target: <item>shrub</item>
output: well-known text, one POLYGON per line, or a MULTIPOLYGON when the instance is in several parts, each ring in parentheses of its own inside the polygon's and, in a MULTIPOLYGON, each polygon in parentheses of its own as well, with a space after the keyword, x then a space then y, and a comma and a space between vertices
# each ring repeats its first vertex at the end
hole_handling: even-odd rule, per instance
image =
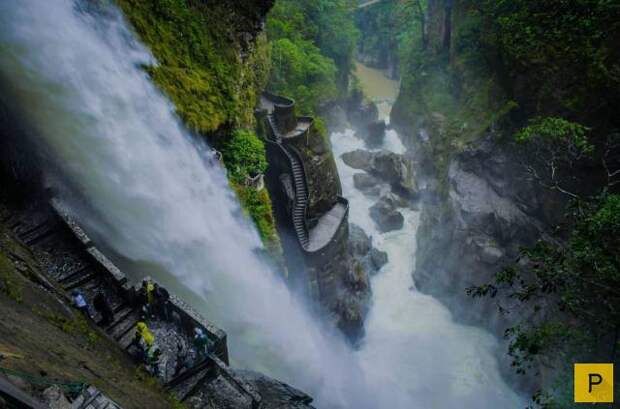
POLYGON ((235 130, 230 138, 224 142, 221 148, 224 161, 232 180, 237 183, 244 183, 246 176, 254 176, 260 174, 264 174, 267 168, 267 161, 265 155, 265 149, 263 143, 254 132, 247 130, 235 130))

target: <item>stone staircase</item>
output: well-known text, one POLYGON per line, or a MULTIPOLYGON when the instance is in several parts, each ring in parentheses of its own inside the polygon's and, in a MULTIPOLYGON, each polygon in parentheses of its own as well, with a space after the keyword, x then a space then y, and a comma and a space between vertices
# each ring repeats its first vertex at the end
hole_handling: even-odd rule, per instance
POLYGON ((279 131, 273 114, 268 114, 268 120, 275 137, 275 141, 280 147, 288 159, 291 165, 291 169, 294 183, 295 197, 292 213, 293 226, 298 239, 303 248, 307 249, 309 245, 309 235, 306 223, 306 211, 308 200, 308 190, 303 166, 296 154, 289 151, 282 143, 282 136, 279 131))
MULTIPOLYGON (((60 204, 52 202, 52 206, 42 205, 4 215, 3 220, 16 234, 19 239, 38 255, 48 276, 54 280, 68 293, 78 288, 83 292, 90 305, 97 292, 103 291, 114 313, 114 318, 111 323, 101 328, 125 350, 130 352, 136 324, 141 320, 143 314, 139 305, 130 301, 134 293, 134 287, 127 283, 127 278, 108 258, 95 247, 88 236, 75 221, 62 210, 60 204)), ((229 407, 232 401, 234 407, 251 409, 260 408, 262 398, 250 384, 238 377, 228 366, 228 356, 225 333, 207 322, 174 294, 170 294, 170 310, 173 318, 171 322, 147 322, 156 338, 165 358, 167 349, 174 357, 178 340, 188 349, 191 345, 191 330, 201 326, 215 342, 208 357, 192 367, 173 375, 176 364, 176 356, 163 363, 163 374, 160 379, 171 392, 181 401, 189 399, 209 400, 218 399, 224 407, 229 407)), ((79 409, 114 409, 118 407, 90 386, 80 401, 79 409)), ((101 324, 102 317, 92 309, 89 313, 95 323, 101 324)))
MULTIPOLYGON (((126 349, 133 336, 132 331, 140 317, 140 312, 128 304, 119 292, 105 282, 104 278, 100 272, 101 266, 107 264, 113 266, 111 262, 95 248, 89 248, 85 251, 81 245, 69 239, 63 224, 55 217, 34 211, 11 215, 8 221, 9 225, 17 235, 22 242, 30 247, 36 252, 45 252, 49 259, 49 263, 46 267, 49 275, 68 293, 75 289, 81 289, 88 301, 92 300, 98 291, 103 291, 114 313, 114 318, 111 324, 103 327, 104 331, 126 349)), ((100 323, 103 317, 91 308, 90 314, 95 323, 100 323)), ((71 229, 80 229, 75 224, 71 229)), ((87 237, 82 231, 83 237, 87 237)))

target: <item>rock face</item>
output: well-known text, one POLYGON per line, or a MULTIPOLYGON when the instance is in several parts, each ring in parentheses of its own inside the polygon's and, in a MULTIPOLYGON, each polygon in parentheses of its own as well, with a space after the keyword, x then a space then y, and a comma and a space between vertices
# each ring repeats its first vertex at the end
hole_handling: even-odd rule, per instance
POLYGON ((334 205, 334 198, 341 195, 341 185, 334 158, 329 146, 313 127, 312 127, 307 140, 294 141, 292 144, 300 154, 304 165, 308 186, 309 193, 308 218, 311 219, 329 210, 334 205))
MULTIPOLYGON (((269 99, 277 104, 278 97, 265 94, 262 100, 262 108, 257 114, 265 140, 269 166, 266 176, 267 187, 273 200, 276 223, 283 246, 289 280, 294 287, 319 304, 332 317, 335 324, 353 341, 363 335, 363 321, 368 309, 370 290, 367 273, 349 254, 348 203, 341 195, 341 186, 335 162, 328 143, 318 132, 315 127, 306 127, 302 132, 278 139, 281 130, 276 129, 267 115, 274 106, 268 103, 269 99)), ((308 118, 296 117, 298 128, 307 123, 308 118)))
POLYGON ((415 198, 418 194, 418 188, 413 169, 413 164, 411 160, 402 155, 387 151, 371 152, 363 150, 357 150, 352 152, 348 152, 342 155, 343 161, 352 168, 364 170, 370 174, 386 182, 391 185, 395 192, 403 195, 409 198, 415 198))
POLYGON ((387 232, 401 229, 404 225, 404 217, 397 209, 397 202, 390 196, 383 197, 369 209, 371 218, 375 221, 380 231, 387 232))
MULTIPOLYGON (((465 288, 489 282, 502 267, 512 262, 518 257, 520 248, 532 245, 548 226, 555 224, 562 213, 563 199, 556 194, 544 190, 529 181, 518 162, 514 148, 497 144, 497 136, 489 135, 459 154, 454 155, 449 165, 445 183, 439 179, 430 184, 439 190, 443 184, 444 193, 435 192, 427 197, 422 207, 421 226, 418 235, 418 245, 415 278, 420 289, 441 299, 462 319, 468 322, 485 325, 492 330, 499 328, 496 305, 492 302, 476 302, 465 295, 465 288)), ((434 178, 438 176, 429 172, 425 177, 434 178)), ((420 138, 417 143, 424 147, 424 143, 420 138)))
POLYGON ((256 372, 248 371, 236 371, 240 376, 254 387, 262 397, 262 401, 261 408, 266 409, 311 409, 315 408, 311 404, 313 400, 311 397, 299 390, 289 385, 256 372))

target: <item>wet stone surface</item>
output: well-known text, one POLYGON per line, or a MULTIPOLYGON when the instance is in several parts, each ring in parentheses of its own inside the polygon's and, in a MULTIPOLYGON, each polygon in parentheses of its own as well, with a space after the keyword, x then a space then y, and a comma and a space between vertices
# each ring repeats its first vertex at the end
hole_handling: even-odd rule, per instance
POLYGON ((165 382, 170 381, 177 373, 183 364, 189 367, 196 361, 196 355, 192 348, 192 342, 191 338, 181 331, 174 323, 156 319, 157 320, 147 320, 147 325, 155 337, 155 343, 162 353, 159 362, 159 376, 165 382))

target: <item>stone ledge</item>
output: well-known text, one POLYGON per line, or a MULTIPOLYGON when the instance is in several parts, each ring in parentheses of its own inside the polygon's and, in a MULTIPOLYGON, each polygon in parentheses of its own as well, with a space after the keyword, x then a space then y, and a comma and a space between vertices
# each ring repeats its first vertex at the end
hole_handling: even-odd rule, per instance
POLYGON ((65 207, 55 198, 51 199, 50 203, 52 207, 55 211, 58 216, 62 219, 75 236, 85 247, 89 247, 93 245, 92 241, 86 233, 78 224, 68 213, 65 207))
POLYGON ((127 278, 124 273, 123 273, 102 253, 95 247, 91 247, 85 250, 89 253, 99 266, 101 266, 106 272, 110 274, 117 283, 122 286, 127 282, 127 278))
POLYGON ((260 408, 262 402, 262 398, 260 395, 251 384, 241 377, 239 376, 232 370, 226 364, 216 357, 212 357, 214 362, 217 366, 219 370, 221 375, 238 386, 242 390, 251 397, 252 401, 252 407, 257 409, 260 408))

